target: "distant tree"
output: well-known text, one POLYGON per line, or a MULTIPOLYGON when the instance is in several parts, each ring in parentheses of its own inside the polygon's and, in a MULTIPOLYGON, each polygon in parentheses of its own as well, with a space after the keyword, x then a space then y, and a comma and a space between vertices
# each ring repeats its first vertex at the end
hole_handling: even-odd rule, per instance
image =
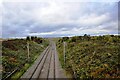
POLYGON ((67 41, 69 38, 70 37, 63 37, 63 41, 67 41))
POLYGON ((31 40, 33 41, 34 40, 34 36, 31 36, 31 40))
POLYGON ((30 37, 28 35, 26 38, 27 41, 30 41, 30 37))
POLYGON ((90 38, 90 35, 84 34, 84 40, 88 40, 89 42, 90 38))
POLYGON ((32 41, 37 42, 39 44, 43 42, 43 39, 39 37, 35 36, 33 36, 31 37, 32 41))
POLYGON ((71 42, 76 42, 77 41, 75 36, 71 38, 71 42))
POLYGON ((84 37, 88 36, 86 35, 88 34, 84 34, 84 37))
POLYGON ((114 35, 109 35, 112 37, 114 37, 114 35))
POLYGON ((34 39, 36 42, 38 38, 36 37, 38 36, 34 36, 34 39))

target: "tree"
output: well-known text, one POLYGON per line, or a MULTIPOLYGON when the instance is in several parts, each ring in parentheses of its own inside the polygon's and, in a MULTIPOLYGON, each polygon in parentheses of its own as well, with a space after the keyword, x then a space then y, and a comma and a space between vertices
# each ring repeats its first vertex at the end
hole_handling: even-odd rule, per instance
POLYGON ((31 40, 33 41, 34 40, 34 36, 31 36, 31 40))
POLYGON ((30 41, 30 37, 28 35, 26 38, 27 41, 30 41))
POLYGON ((76 37, 75 36, 71 38, 72 43, 73 42, 76 42, 76 37))
POLYGON ((63 37, 63 41, 67 41, 69 38, 70 37, 63 37))
POLYGON ((90 35, 85 34, 84 36, 84 40, 88 40, 89 42, 90 38, 90 35))

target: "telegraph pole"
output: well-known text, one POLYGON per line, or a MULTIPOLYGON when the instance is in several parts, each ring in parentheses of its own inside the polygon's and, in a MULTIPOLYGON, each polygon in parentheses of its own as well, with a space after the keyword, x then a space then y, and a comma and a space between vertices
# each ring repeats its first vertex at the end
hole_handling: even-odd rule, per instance
POLYGON ((65 56, 66 58, 65 51, 66 53, 65 48, 66 42, 63 42, 63 48, 64 60, 64 66, 65 64, 65 56))
POLYGON ((30 58, 29 54, 30 56, 29 49, 29 41, 27 42, 27 46, 28 56, 28 60, 30 58))

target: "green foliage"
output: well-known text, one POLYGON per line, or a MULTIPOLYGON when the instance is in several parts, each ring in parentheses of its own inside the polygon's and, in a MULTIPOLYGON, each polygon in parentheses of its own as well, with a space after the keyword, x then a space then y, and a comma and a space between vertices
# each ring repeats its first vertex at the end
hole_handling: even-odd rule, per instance
POLYGON ((30 38, 27 37, 27 41, 26 39, 13 39, 5 41, 2 42, 2 61, 3 69, 2 73, 3 77, 5 77, 14 70, 18 67, 19 67, 20 67, 20 70, 21 71, 17 71, 14 75, 10 76, 13 78, 13 77, 17 78, 15 77, 19 78, 27 69, 36 59, 41 53, 48 45, 48 41, 42 38, 40 38, 43 42, 38 44, 37 42, 29 40, 30 38), (28 59, 27 46, 28 39, 29 41, 30 57, 29 61, 28 59), (23 66, 24 67, 21 67, 19 66, 23 66))
POLYGON ((30 41, 30 37, 28 35, 26 38, 27 41, 30 41))
POLYGON ((26 38, 27 41, 33 41, 38 43, 39 44, 46 42, 46 40, 42 38, 35 36, 30 36, 32 37, 28 36, 26 38))
POLYGON ((64 69, 73 75, 73 77, 80 78, 120 78, 120 73, 119 66, 120 64, 118 58, 118 54, 120 50, 120 38, 117 36, 110 35, 98 36, 90 36, 86 35, 82 36, 77 36, 69 38, 72 40, 69 42, 67 42, 66 51, 66 62, 64 66, 63 51, 63 42, 59 42, 57 45, 58 52, 59 54, 59 58, 64 69))
POLYGON ((69 37, 63 37, 62 40, 65 41, 69 40, 69 37))
POLYGON ((23 75, 25 71, 29 68, 30 64, 26 63, 27 64, 24 64, 23 68, 11 76, 11 80, 14 79, 18 80, 20 77, 21 76, 23 75))

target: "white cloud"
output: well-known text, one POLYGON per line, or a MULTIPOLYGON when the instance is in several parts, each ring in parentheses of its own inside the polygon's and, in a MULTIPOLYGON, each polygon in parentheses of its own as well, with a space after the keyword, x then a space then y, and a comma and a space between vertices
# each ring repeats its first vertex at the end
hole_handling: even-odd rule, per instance
POLYGON ((2 36, 2 4, 0 0, 0 39, 2 36))
MULTIPOLYGON (((67 2, 118 2, 120 0, 3 0, 5 2, 43 2, 54 1, 67 2)), ((1 0, 1 1, 2 1, 2 0, 1 0)))
POLYGON ((37 36, 44 36, 57 35, 62 37, 66 35, 69 37, 70 36, 75 36, 84 35, 85 33, 88 34, 98 34, 105 33, 109 33, 109 30, 105 30, 100 28, 102 27, 97 27, 95 28, 82 30, 81 28, 74 28, 70 30, 67 30, 65 31, 61 29, 59 30, 49 32, 37 33, 30 33, 27 35, 34 36, 36 35, 37 36))
POLYGON ((110 16, 109 13, 101 14, 102 15, 94 14, 93 12, 93 14, 82 16, 84 17, 80 17, 80 20, 79 18, 78 23, 81 25, 92 26, 96 26, 106 23, 104 22, 108 22, 110 20, 110 16))
POLYGON ((82 4, 78 3, 71 3, 73 4, 67 3, 63 3, 49 2, 47 6, 35 9, 34 11, 33 9, 33 13, 32 13, 35 20, 39 21, 45 24, 68 24, 73 23, 71 24, 87 25, 98 25, 109 20, 110 20, 110 16, 109 13, 106 13, 99 15, 95 13, 91 13, 89 14, 83 13, 84 11, 84 9, 87 4, 85 3, 82 4), (78 14, 82 16, 78 16, 77 17, 76 19, 72 19, 74 18, 73 15, 77 16, 76 15, 76 14, 79 15, 78 14))
MULTIPOLYGON (((77 11, 78 13, 78 9, 81 9, 82 4, 80 7, 80 4, 74 3, 72 3, 72 5, 69 3, 64 3, 52 2, 48 2, 48 5, 44 7, 38 8, 34 10, 33 11, 34 16, 33 14, 34 19, 37 19, 35 20, 40 21, 45 24, 62 24, 69 23, 73 23, 73 20, 71 18, 77 11)), ((79 13, 80 15, 80 12, 79 13)))
MULTIPOLYGON (((116 21, 116 16, 113 15, 113 6, 114 8, 115 4, 109 5, 109 3, 99 3, 99 6, 98 3, 87 3, 65 2, 54 2, 56 1, 51 2, 47 1, 49 2, 38 2, 40 3, 33 2, 27 3, 23 2, 19 3, 20 2, 10 3, 4 3, 4 14, 3 16, 4 20, 3 24, 4 28, 4 34, 5 36, 9 36, 10 32, 12 32, 17 31, 16 36, 22 35, 26 36, 27 35, 41 35, 46 36, 53 35, 69 35, 67 36, 74 35, 78 35, 88 33, 88 34, 99 33, 108 33, 114 28, 110 28, 114 26, 115 26, 114 22, 116 21), (112 23, 108 25, 107 23, 112 23), (112 29, 110 30, 108 28, 112 29), (113 23, 110 22, 112 22, 113 20, 113 23), (29 33, 32 32, 34 33, 29 33), (113 19, 114 17, 114 20, 113 19)), ((114 12, 115 14, 117 13, 115 12, 114 12)), ((13 34, 12 35, 13 37, 13 34)))

